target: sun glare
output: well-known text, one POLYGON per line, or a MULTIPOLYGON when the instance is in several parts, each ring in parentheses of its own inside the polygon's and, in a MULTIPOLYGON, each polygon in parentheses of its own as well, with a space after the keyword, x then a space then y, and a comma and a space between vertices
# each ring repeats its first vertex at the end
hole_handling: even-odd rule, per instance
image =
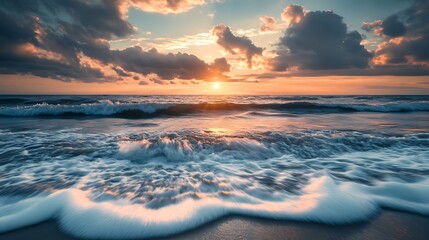
POLYGON ((220 84, 217 82, 216 81, 213 85, 213 87, 216 91, 217 90, 220 88, 220 84))

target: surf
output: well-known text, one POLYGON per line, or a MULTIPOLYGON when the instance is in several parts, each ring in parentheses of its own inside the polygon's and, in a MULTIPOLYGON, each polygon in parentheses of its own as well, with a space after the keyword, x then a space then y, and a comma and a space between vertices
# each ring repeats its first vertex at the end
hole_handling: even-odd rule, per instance
POLYGON ((386 112, 386 113, 422 111, 429 111, 429 102, 390 103, 373 105, 365 104, 316 103, 312 102, 298 102, 258 104, 253 103, 245 104, 240 104, 227 102, 223 103, 174 104, 128 103, 120 103, 107 102, 103 103, 99 103, 72 105, 50 104, 44 103, 27 106, 5 107, 0 107, 0 116, 9 117, 25 117, 48 116, 64 117, 71 116, 77 117, 82 116, 116 117, 131 118, 150 118, 164 116, 179 116, 198 113, 218 112, 227 111, 235 111, 270 110, 291 113, 299 113, 303 114, 310 113, 340 113, 363 112, 386 112))

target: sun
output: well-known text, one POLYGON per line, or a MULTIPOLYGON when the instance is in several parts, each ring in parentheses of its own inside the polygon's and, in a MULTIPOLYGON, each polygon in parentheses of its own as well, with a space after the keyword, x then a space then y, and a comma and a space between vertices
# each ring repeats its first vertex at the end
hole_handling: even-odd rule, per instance
POLYGON ((220 88, 220 84, 217 82, 216 81, 213 85, 213 87, 216 91, 217 90, 220 88))

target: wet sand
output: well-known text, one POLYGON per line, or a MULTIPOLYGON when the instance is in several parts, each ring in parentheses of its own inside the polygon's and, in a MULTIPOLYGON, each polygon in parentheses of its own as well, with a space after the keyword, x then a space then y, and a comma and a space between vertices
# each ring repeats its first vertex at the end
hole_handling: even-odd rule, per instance
MULTIPOLYGON (((273 240, 288 239, 294 240, 303 239, 334 239, 380 239, 393 240, 397 239, 424 240, 428 239, 429 235, 429 217, 422 216, 413 214, 386 210, 369 222, 349 225, 335 226, 311 223, 307 223, 288 221, 277 221, 237 216, 230 216, 205 225, 197 229, 167 238, 158 238, 163 240, 184 239, 204 239, 208 240, 223 239, 275 239, 273 240)), ((48 221, 43 223, 10 232, 6 233, 0 235, 0 240, 18 240, 33 239, 56 240, 76 240, 77 238, 72 237, 63 233, 54 221, 48 221)))

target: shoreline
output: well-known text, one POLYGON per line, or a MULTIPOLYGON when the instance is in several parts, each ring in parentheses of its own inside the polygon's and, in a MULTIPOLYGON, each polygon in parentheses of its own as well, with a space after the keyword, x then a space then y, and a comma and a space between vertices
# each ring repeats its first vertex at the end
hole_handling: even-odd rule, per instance
MULTIPOLYGON (((215 240, 220 239, 271 239, 275 240, 286 239, 298 240, 303 239, 377 239, 401 240, 403 239, 422 240, 426 239, 429 234, 429 217, 403 212, 388 210, 384 210, 373 219, 367 222, 345 225, 330 225, 314 223, 280 220, 274 220, 240 216, 227 216, 191 230, 171 236, 156 239, 160 240, 199 239, 215 240)), ((8 232, 0 234, 0 240, 7 240, 38 239, 51 240, 80 240, 61 231, 57 223, 52 220, 34 225, 8 232)))

